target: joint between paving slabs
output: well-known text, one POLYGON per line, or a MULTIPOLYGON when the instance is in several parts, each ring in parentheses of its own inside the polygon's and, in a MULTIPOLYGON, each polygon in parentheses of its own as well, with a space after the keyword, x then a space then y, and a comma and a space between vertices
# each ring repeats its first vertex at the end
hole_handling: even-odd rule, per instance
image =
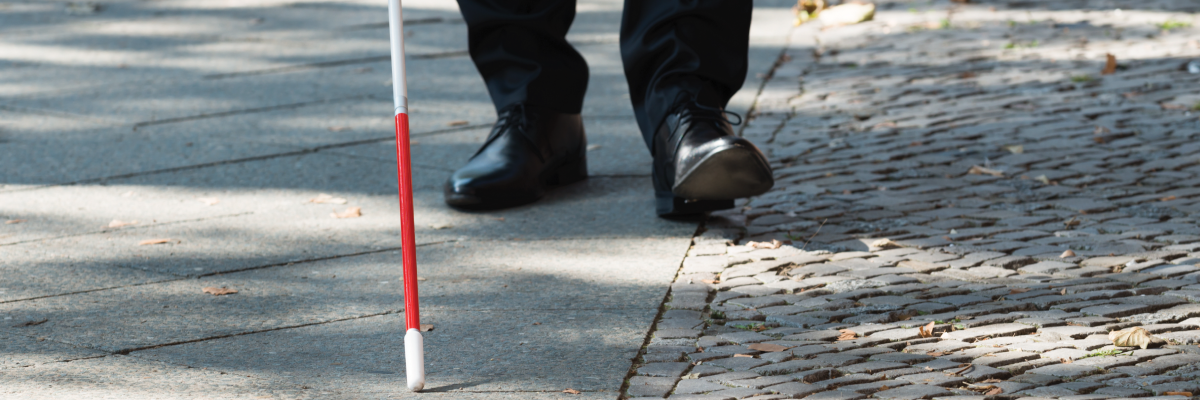
MULTIPOLYGON (((228 165, 315 153, 324 150, 346 147, 350 147, 365 144, 394 140, 395 136, 386 136, 317 146, 300 150, 235 159, 209 162, 198 164, 121 174, 62 183, 49 184, 4 191, 0 191, 0 194, 38 190, 47 188, 106 182, 112 180, 122 179, 206 168, 215 166, 228 165)), ((410 137, 425 137, 486 127, 482 125, 471 125, 410 134, 410 137)))
MULTIPOLYGON (((657 330, 657 325, 667 310, 667 304, 672 297, 673 293, 673 287, 669 286, 667 292, 664 296, 658 308, 658 310, 638 352, 631 361, 631 366, 626 375, 619 390, 619 399, 624 400, 629 398, 627 393, 630 386, 631 379, 636 376, 637 370, 646 363, 641 361, 645 355, 647 351, 654 334, 657 330)), ((697 227, 693 234, 689 249, 695 244, 695 238, 700 236, 704 231, 704 224, 702 221, 697 227)), ((683 267, 683 261, 687 258, 686 254, 680 261, 675 274, 672 280, 672 286, 678 279, 683 267)), ((689 366, 685 372, 690 372, 692 366, 689 366)), ((715 294, 710 294, 710 297, 715 296, 715 294)))
POLYGON ((119 231, 122 230, 130 230, 162 226, 182 223, 199 222, 240 216, 253 214, 255 212, 244 212, 239 213, 193 219, 166 222, 115 228, 107 228, 96 231, 34 239, 9 243, 0 244, 0 247, 32 243, 67 238, 92 235, 119 231))

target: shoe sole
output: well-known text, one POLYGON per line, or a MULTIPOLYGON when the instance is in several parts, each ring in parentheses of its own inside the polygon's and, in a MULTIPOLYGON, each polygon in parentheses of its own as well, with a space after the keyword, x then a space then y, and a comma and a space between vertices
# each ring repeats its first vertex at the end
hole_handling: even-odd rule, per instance
POLYGON ((447 205, 457 209, 471 211, 482 211, 495 210, 514 207, 535 202, 543 198, 547 190, 588 179, 586 152, 577 157, 568 157, 566 162, 556 168, 547 168, 540 178, 542 186, 532 193, 498 194, 478 196, 455 193, 444 189, 444 200, 447 205))
POLYGON ((764 193, 771 189, 774 183, 770 165, 755 149, 734 143, 722 147, 711 152, 678 180, 672 190, 675 196, 686 199, 705 200, 728 200, 756 196, 764 193))

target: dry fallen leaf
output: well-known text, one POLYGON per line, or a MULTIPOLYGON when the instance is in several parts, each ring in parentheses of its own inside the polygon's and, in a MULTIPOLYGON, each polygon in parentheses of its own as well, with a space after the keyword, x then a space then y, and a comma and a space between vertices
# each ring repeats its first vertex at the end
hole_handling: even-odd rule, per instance
POLYGON ((430 324, 420 324, 420 326, 419 331, 424 332, 428 332, 434 330, 434 325, 430 324))
POLYGON ((764 343, 755 343, 748 346, 749 349, 758 351, 769 352, 776 352, 785 351, 793 347, 791 347, 774 344, 764 343))
POLYGON ((753 358, 753 356, 748 354, 734 354, 733 357, 738 358, 736 357, 747 358, 753 358))
POLYGON ((991 175, 997 177, 1003 177, 1004 173, 1001 171, 980 166, 974 165, 968 170, 968 174, 979 175, 991 175))
POLYGON ((361 217, 361 207, 351 207, 340 213, 336 212, 330 214, 332 217, 341 219, 348 218, 354 218, 361 217))
POLYGON ((1141 327, 1134 327, 1124 330, 1109 332, 1109 338, 1115 346, 1122 347, 1140 347, 1145 350, 1151 345, 1165 343, 1165 340, 1151 336, 1147 330, 1141 327))
POLYGON ((40 320, 33 320, 14 325, 12 326, 15 327, 24 327, 35 326, 40 325, 47 322, 49 320, 47 319, 42 319, 40 320))
POLYGON ((1060 291, 1060 295, 1066 295, 1067 293, 1067 292, 1066 288, 1064 288, 1060 291))
POLYGON ((581 394, 581 391, 569 388, 562 391, 563 393, 574 394, 581 394))
POLYGON ((1050 181, 1047 176, 1043 174, 1036 177, 1034 179, 1046 185, 1051 185, 1050 181))
POLYGON ((1003 147, 1013 154, 1023 154, 1024 150, 1024 149, 1023 145, 1012 145, 1008 146, 1003 147))
POLYGON ((952 373, 950 374, 953 375, 958 375, 964 372, 973 367, 974 366, 969 364, 964 367, 963 368, 952 373))
POLYGON ((977 74, 973 72, 963 72, 957 76, 961 79, 966 79, 973 78, 977 77, 977 74))
POLYGON ((980 386, 972 387, 969 389, 980 392, 989 391, 993 389, 996 389, 996 386, 992 385, 983 385, 985 386, 980 386))
POLYGON ((335 127, 331 127, 327 128, 329 131, 334 132, 340 132, 350 130, 351 128, 347 126, 333 126, 335 127))
POLYGON ((106 226, 109 228, 117 228, 131 225, 135 225, 139 222, 135 220, 133 221, 123 221, 114 219, 106 226))
POLYGON ((1103 75, 1110 75, 1115 73, 1117 66, 1117 60, 1115 56, 1110 53, 1106 55, 1106 63, 1101 73, 1103 75))
POLYGON ((872 20, 875 13, 875 5, 870 3, 848 3, 831 7, 824 10, 817 14, 817 19, 823 23, 825 27, 831 27, 854 24, 872 20))
POLYGON ((921 338, 928 338, 933 336, 933 329, 935 325, 935 321, 931 321, 926 325, 918 328, 918 333, 921 338))
POLYGON ((346 204, 347 202, 346 198, 334 197, 331 195, 324 193, 320 193, 319 195, 309 200, 309 202, 314 203, 321 204, 325 203, 334 204, 346 204))
POLYGON ((842 334, 836 339, 839 341, 849 340, 857 339, 857 334, 850 330, 846 329, 842 329, 838 331, 842 334))
POLYGON ((870 247, 884 249, 893 249, 903 247, 895 242, 889 239, 885 238, 881 239, 875 241, 870 244, 870 247))
POLYGON ((1070 358, 1061 358, 1060 361, 1064 364, 1069 364, 1073 363, 1073 360, 1070 358))
POLYGON ((1160 103, 1160 107, 1165 110, 1187 110, 1188 108, 1187 106, 1183 105, 1167 103, 1163 102, 1165 103, 1160 103))
POLYGON ((932 352, 927 352, 926 355, 934 357, 939 357, 944 355, 947 354, 943 352, 939 352, 931 351, 932 352))
POLYGON ((1173 392, 1164 392, 1163 395, 1168 396, 1173 396, 1173 395, 1190 397, 1192 396, 1192 392, 1175 392, 1171 391, 1173 392))
POLYGON ((748 247, 759 249, 777 249, 782 246, 782 242, 776 239, 771 242, 758 242, 752 241, 746 244, 747 248, 748 247))
POLYGON ((1030 291, 1030 289, 1026 288, 1010 288, 1010 294, 1015 294, 1024 293, 1030 291))
POLYGON ((145 245, 151 245, 168 243, 171 240, 166 238, 163 238, 159 239, 149 239, 141 241, 137 244, 140 246, 145 245))
POLYGON ((1169 201, 1172 201, 1177 199, 1177 197, 1173 195, 1169 195, 1171 196, 1164 197, 1159 200, 1165 202, 1169 201))
POLYGON ((237 289, 230 289, 226 287, 204 287, 202 290, 203 293, 207 293, 216 296, 232 294, 238 293, 237 289))
POLYGON ((984 395, 989 396, 997 395, 1003 393, 1003 389, 998 387, 994 387, 994 388, 984 393, 984 395))
POLYGON ((209 206, 211 206, 219 203, 221 201, 217 198, 199 198, 197 200, 209 206))
POLYGON ((4 223, 7 224, 17 224, 22 223, 28 221, 24 219, 11 219, 13 220, 8 220, 4 223))
POLYGON ((718 284, 721 282, 718 280, 708 279, 704 279, 700 281, 703 283, 710 284, 718 284))
POLYGON ((1060 258, 1064 258, 1073 257, 1076 255, 1072 250, 1065 250, 1060 256, 1060 258))
POLYGON ((985 380, 978 383, 997 383, 1002 382, 1002 380, 994 378, 992 378, 985 380))
POLYGON ((447 123, 448 126, 452 126, 452 127, 456 126, 460 126, 467 125, 469 122, 465 120, 456 120, 447 123))

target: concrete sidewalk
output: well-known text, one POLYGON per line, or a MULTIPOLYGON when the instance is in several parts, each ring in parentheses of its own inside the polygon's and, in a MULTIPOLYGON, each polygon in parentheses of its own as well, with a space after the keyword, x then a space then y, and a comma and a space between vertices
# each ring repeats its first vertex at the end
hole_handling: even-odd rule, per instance
MULTIPOLYGON (((12 0, 0 3, 0 221, 0 312, 0 398, 618 398, 699 225, 654 218, 649 178, 650 160, 633 120, 617 47, 621 1, 583 1, 569 38, 587 58, 592 72, 583 116, 590 141, 590 180, 558 191, 535 205, 493 213, 461 213, 442 206, 441 183, 478 148, 495 116, 485 90, 465 51, 465 29, 453 0, 406 1, 410 88, 423 320, 436 328, 426 334, 428 394, 412 395, 404 388, 399 254, 385 1, 114 1, 67 3, 12 0), (211 286, 237 289, 237 295, 211 296, 200 289, 211 286), (330 214, 359 206, 362 217, 339 219, 330 214), (309 202, 322 193, 346 200, 334 203, 309 202)), ((750 108, 793 31, 789 1, 756 2, 750 77, 730 108, 743 113, 750 108)))

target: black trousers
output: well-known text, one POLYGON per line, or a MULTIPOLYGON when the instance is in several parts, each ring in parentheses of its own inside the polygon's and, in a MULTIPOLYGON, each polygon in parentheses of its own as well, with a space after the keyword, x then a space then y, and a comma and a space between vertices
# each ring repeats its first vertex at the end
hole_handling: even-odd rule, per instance
MULTIPOLYGON (((753 5, 751 0, 626 0, 620 32, 620 48, 635 115, 648 147, 652 148, 654 132, 681 98, 694 99, 705 105, 723 107, 742 85, 746 75, 750 20, 753 5)), ((543 107, 565 113, 580 113, 588 81, 588 68, 584 59, 565 39, 575 15, 575 0, 457 0, 468 27, 469 52, 484 80, 497 111, 518 103, 543 107)))

